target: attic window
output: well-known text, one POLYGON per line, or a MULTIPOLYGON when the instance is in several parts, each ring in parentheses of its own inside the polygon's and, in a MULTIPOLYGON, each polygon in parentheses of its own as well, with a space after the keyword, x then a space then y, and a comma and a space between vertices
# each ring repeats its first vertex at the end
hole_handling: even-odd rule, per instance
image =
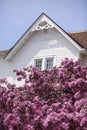
POLYGON ((35 67, 40 70, 42 69, 42 59, 35 59, 35 67))

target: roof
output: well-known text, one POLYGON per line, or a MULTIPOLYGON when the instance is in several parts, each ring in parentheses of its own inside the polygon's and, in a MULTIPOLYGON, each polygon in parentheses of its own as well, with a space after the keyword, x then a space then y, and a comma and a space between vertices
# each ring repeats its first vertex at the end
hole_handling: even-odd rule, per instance
POLYGON ((86 48, 87 50, 87 31, 81 31, 83 32, 79 32, 69 33, 69 34, 71 37, 72 38, 79 44, 84 48, 86 48))
POLYGON ((49 17, 45 14, 43 12, 35 21, 28 29, 22 36, 15 44, 7 53, 4 58, 7 60, 11 60, 17 53, 21 47, 21 46, 25 44, 26 41, 32 34, 34 32, 41 29, 44 29, 43 27, 44 24, 46 24, 46 26, 44 26, 45 28, 46 29, 51 28, 55 28, 67 39, 80 51, 81 51, 81 50, 84 46, 76 40, 76 36, 80 37, 78 35, 74 35, 74 33, 72 34, 73 33, 68 33, 66 32, 58 25, 49 17))

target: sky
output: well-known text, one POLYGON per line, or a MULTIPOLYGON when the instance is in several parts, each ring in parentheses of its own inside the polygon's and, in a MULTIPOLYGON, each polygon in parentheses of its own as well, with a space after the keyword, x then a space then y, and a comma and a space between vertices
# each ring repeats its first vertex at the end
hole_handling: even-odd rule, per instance
POLYGON ((40 14, 44 12, 46 14, 52 19, 67 32, 72 32, 87 31, 87 15, 86 17, 87 11, 87 0, 0 0, 0 50, 3 50, 10 49, 24 33, 37 18, 40 14))

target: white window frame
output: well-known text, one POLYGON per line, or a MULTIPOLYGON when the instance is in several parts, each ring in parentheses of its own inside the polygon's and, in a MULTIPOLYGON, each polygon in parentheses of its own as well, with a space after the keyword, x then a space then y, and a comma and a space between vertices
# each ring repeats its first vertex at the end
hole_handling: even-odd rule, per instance
POLYGON ((49 57, 45 58, 45 69, 47 70, 49 70, 53 68, 54 64, 54 57, 49 57), (47 66, 47 60, 50 60, 51 58, 53 62, 52 63, 52 68, 50 68, 48 69, 47 66))
POLYGON ((35 60, 37 60, 41 59, 42 61, 42 65, 41 70, 45 70, 46 68, 46 61, 47 59, 51 59, 52 57, 53 61, 53 67, 56 66, 56 56, 47 56, 45 57, 35 57, 33 60, 33 65, 35 68, 35 60))
MULTIPOLYGON (((39 68, 36 67, 36 61, 42 60, 42 65, 43 63, 43 59, 41 58, 36 58, 38 59, 34 59, 34 68, 35 66, 38 70, 39 68)), ((41 64, 41 69, 39 70, 42 70, 42 66, 41 64)))

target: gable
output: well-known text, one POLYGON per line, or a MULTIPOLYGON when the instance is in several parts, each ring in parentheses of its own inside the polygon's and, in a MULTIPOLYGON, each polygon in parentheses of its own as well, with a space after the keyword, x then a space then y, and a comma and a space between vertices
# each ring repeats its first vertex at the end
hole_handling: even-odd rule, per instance
POLYGON ((67 58, 67 57, 75 59, 77 59, 79 55, 78 49, 72 44, 71 44, 69 40, 68 40, 58 31, 54 28, 49 28, 45 33, 44 30, 40 30, 35 32, 27 39, 26 43, 22 46, 21 45, 20 51, 17 52, 17 56, 16 54, 11 60, 11 65, 16 67, 13 67, 19 69, 24 67, 25 66, 30 65, 34 65, 34 60, 37 59, 41 59, 45 58, 45 59, 50 57, 54 57, 55 59, 55 64, 53 65, 59 65, 61 61, 61 59, 67 58))
POLYGON ((60 32, 63 36, 71 42, 71 44, 72 44, 79 50, 81 50, 81 48, 68 34, 60 27, 51 19, 45 14, 43 12, 31 26, 24 34, 17 42, 10 50, 5 57, 6 60, 11 60, 18 52, 19 50, 20 52, 20 49, 26 42, 31 36, 33 33, 41 30, 44 30, 45 33, 48 29, 54 28, 60 32))

